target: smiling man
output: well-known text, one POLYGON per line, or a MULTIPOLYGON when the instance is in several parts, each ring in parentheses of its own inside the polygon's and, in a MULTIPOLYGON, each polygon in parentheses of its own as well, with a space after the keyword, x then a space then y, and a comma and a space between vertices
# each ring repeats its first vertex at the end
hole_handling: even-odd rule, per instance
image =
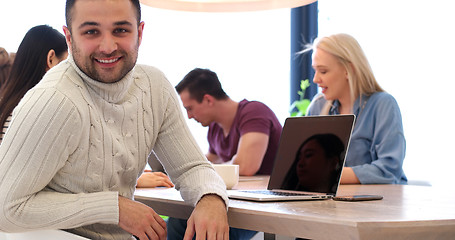
POLYGON ((138 55, 138 49, 142 39, 142 34, 144 26, 144 22, 137 22, 135 16, 130 13, 135 12, 133 5, 129 6, 130 11, 125 11, 121 8, 118 1, 77 1, 75 5, 84 11, 78 11, 67 9, 69 17, 68 27, 64 27, 64 31, 71 50, 73 58, 77 66, 86 74, 93 79, 105 83, 113 83, 121 80, 135 66, 138 55), (98 8, 93 6, 98 4, 98 8), (114 15, 117 19, 112 19, 114 15))
POLYGON ((190 239, 195 233, 197 239, 229 239, 226 209, 228 203, 224 184, 199 149, 185 124, 174 89, 159 70, 152 67, 136 64, 144 26, 140 19, 140 5, 138 0, 68 0, 66 6, 67 25, 64 31, 70 51, 69 59, 50 70, 36 87, 29 91, 15 110, 9 130, 0 147, 0 232, 19 232, 40 229, 62 229, 92 239, 132 239, 133 235, 140 239, 166 239, 166 224, 151 208, 132 200, 138 176, 143 172, 148 157, 152 151, 158 156, 185 201, 196 206, 189 220, 184 239, 190 239))

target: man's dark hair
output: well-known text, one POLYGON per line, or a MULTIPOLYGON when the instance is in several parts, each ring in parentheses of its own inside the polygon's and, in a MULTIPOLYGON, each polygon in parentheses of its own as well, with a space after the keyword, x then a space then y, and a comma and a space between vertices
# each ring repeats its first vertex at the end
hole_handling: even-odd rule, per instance
POLYGON ((188 90, 190 97, 200 103, 202 101, 205 94, 209 94, 218 100, 228 99, 228 95, 224 91, 218 78, 216 73, 208 69, 195 68, 186 75, 183 79, 175 88, 179 94, 184 90, 188 90))
MULTIPOLYGON (((71 12, 73 8, 76 1, 77 0, 67 0, 66 3, 65 15, 66 19, 66 24, 69 30, 71 31, 72 16, 71 12)), ((139 0, 131 0, 131 2, 136 9, 137 24, 139 25, 141 21, 141 9, 139 0)))

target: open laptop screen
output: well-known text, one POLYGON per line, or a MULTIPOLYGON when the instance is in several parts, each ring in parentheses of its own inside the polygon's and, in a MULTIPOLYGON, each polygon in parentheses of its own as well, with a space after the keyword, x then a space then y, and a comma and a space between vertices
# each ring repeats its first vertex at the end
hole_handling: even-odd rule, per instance
POLYGON ((333 115, 331 116, 295 117, 286 119, 285 126, 282 133, 278 150, 268 188, 270 190, 274 189, 304 191, 324 193, 335 195, 338 187, 353 126, 354 115, 333 115))

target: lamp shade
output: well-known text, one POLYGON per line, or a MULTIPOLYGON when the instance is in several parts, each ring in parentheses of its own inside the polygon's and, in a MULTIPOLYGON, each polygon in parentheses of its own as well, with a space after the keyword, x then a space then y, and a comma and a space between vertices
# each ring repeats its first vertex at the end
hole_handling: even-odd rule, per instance
POLYGON ((142 4, 157 8, 181 11, 204 12, 238 12, 249 11, 268 10, 282 8, 293 8, 303 6, 314 2, 317 0, 139 0, 142 4))

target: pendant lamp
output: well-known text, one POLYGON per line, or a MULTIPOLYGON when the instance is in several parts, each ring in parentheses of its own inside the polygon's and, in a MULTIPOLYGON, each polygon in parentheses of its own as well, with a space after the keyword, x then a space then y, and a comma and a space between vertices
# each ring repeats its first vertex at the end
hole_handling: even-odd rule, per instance
POLYGON ((180 11, 203 12, 240 12, 251 11, 268 10, 282 8, 293 8, 303 6, 314 2, 317 0, 139 0, 142 4, 157 8, 180 11))

